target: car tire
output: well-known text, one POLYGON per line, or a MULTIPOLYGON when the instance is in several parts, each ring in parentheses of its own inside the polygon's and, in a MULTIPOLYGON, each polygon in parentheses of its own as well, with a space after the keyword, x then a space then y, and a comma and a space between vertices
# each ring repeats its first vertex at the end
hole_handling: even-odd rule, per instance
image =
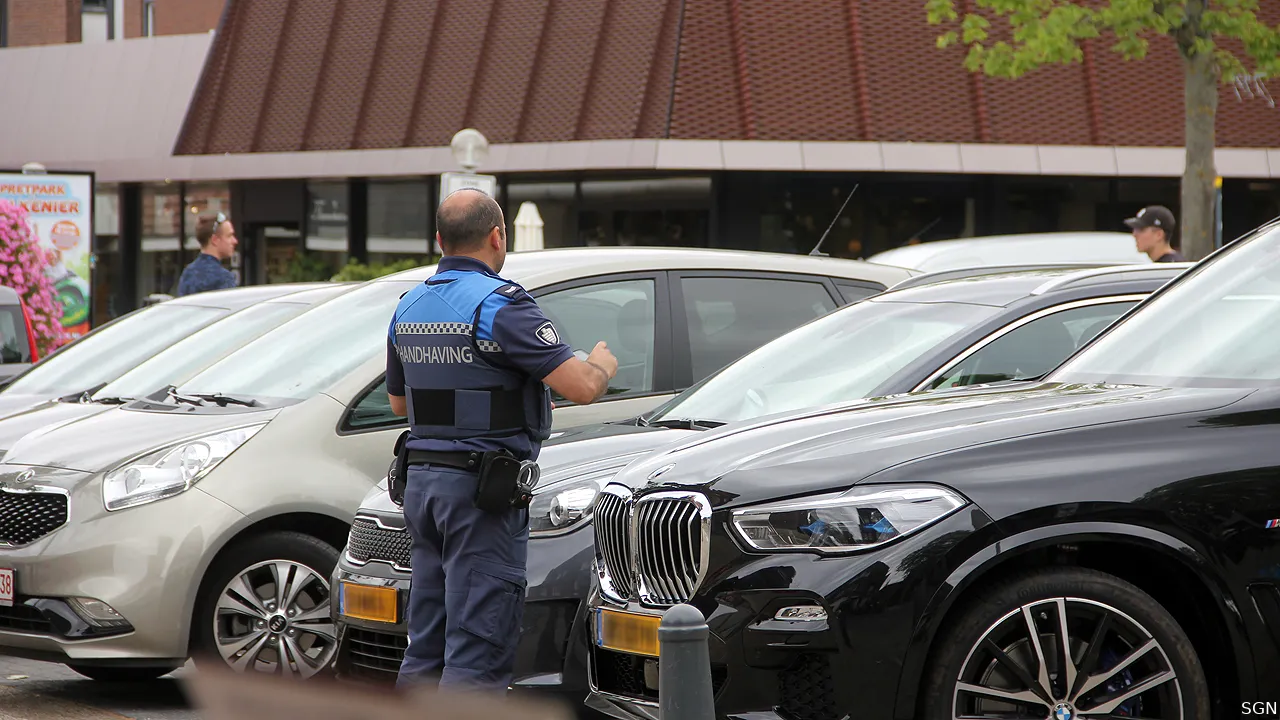
POLYGON ((1116 576, 1083 568, 1055 568, 1029 572, 1003 582, 966 602, 947 623, 931 654, 927 679, 922 689, 923 717, 930 720, 959 717, 998 717, 1002 713, 1025 712, 1062 720, 1104 713, 1193 718, 1209 717, 1210 695, 1203 668, 1190 640, 1172 616, 1148 594, 1116 576), (1072 665, 1067 669, 1060 661, 1063 634, 1070 642, 1072 665), (1145 690, 1138 687, 1148 680, 1155 684, 1145 690), (1041 650, 1032 641, 1032 625, 1041 650), (1120 698, 1118 707, 1105 707, 1120 698))
POLYGON ((276 674, 306 678, 331 674, 337 645, 336 634, 330 615, 330 579, 340 551, 320 539, 293 531, 276 531, 248 538, 227 549, 207 572, 199 593, 193 618, 193 658, 198 666, 243 671, 253 670, 276 674))
POLYGON ((176 670, 177 666, 161 667, 127 667, 68 665, 69 668, 79 674, 91 679, 102 682, 120 683, 125 682, 143 682, 155 680, 176 670))

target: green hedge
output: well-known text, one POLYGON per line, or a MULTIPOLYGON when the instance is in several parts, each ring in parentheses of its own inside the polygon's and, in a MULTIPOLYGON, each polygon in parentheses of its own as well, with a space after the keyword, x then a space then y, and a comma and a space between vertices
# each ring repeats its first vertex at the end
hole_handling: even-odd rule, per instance
POLYGON ((319 282, 328 281, 337 282, 364 281, 425 265, 425 262, 412 259, 403 260, 388 264, 364 264, 352 260, 335 274, 330 265, 316 254, 304 252, 295 255, 281 273, 271 274, 268 278, 268 282, 319 282))
POLYGON ((351 260, 336 274, 329 279, 334 282, 353 281, 363 281, 370 280, 390 274, 407 270, 422 266, 424 263, 411 259, 407 259, 388 264, 376 264, 368 265, 351 260))

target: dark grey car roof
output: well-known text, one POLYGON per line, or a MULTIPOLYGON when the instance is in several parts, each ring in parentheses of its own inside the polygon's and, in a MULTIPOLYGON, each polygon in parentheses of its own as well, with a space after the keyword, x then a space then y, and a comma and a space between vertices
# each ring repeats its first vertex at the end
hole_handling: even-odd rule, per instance
POLYGON ((1077 288, 1145 280, 1171 280, 1193 264, 1190 263, 1155 263, 1147 265, 1126 265, 1084 269, 1069 267, 1050 267, 1028 270, 1023 269, 979 274, 900 289, 893 289, 868 299, 875 302, 960 303, 1004 307, 1033 296, 1077 288))

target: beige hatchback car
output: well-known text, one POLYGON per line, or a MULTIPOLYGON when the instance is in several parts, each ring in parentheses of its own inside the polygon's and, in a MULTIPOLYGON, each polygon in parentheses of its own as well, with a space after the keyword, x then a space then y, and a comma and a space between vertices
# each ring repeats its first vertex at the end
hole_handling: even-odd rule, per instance
MULTIPOLYGON (((337 644, 330 614, 329 579, 361 499, 384 475, 403 419, 391 414, 383 380, 388 322, 400 296, 432 274, 434 268, 420 268, 367 283, 316 307, 246 345, 181 385, 98 414, 36 430, 14 444, 0 466, 0 571, 8 591, 0 600, 0 653, 60 662, 96 679, 140 679, 165 674, 193 657, 244 669, 308 677, 329 667, 337 644)), ((554 428, 635 417, 756 347, 836 307, 872 295, 910 276, 913 271, 854 261, 731 251, 643 248, 581 248, 510 254, 503 274, 528 288, 569 344, 586 350, 603 338, 620 361, 609 399, 584 408, 558 401, 554 428)))

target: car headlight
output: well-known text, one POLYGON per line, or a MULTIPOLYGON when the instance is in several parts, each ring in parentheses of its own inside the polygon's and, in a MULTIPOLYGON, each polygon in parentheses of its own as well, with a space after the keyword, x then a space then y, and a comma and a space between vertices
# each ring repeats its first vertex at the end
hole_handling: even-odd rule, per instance
POLYGON ((235 450, 264 427, 263 423, 186 440, 160 449, 135 459, 109 472, 104 478, 103 489, 104 506, 109 512, 148 503, 182 493, 207 474, 235 450))
POLYGON ((590 514, 598 493, 627 463, 621 463, 594 470, 560 482, 556 482, 535 493, 529 507, 531 536, 545 536, 561 534, 590 519, 590 514))
POLYGON ((837 554, 877 547, 939 521, 967 504, 967 499, 943 487, 923 485, 859 486, 838 495, 785 501, 733 511, 733 526, 746 542, 755 549, 769 551, 807 551, 825 554, 837 554))

